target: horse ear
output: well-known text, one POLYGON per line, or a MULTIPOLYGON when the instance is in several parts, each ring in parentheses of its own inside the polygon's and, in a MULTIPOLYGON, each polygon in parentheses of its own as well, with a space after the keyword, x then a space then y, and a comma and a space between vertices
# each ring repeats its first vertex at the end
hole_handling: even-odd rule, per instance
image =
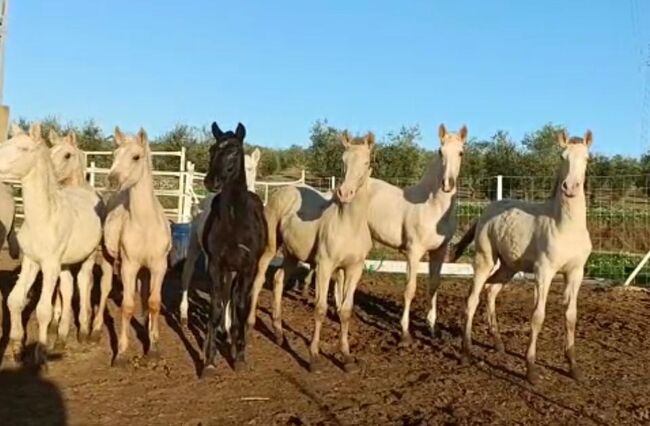
POLYGON ((261 152, 259 148, 255 148, 251 155, 251 157, 255 165, 257 165, 259 162, 261 156, 261 152))
POLYGON ((34 141, 39 143, 42 142, 42 135, 41 124, 37 122, 31 124, 29 131, 30 136, 34 141))
POLYGON ((137 134, 137 139, 140 145, 144 146, 148 144, 148 137, 147 133, 144 128, 140 128, 140 129, 137 134))
POLYGON ((69 131, 67 136, 69 141, 74 147, 78 147, 77 140, 76 132, 72 130, 70 131, 69 131))
POLYGON ((239 140, 243 142, 246 135, 246 130, 243 124, 242 123, 238 123, 236 130, 236 136, 239 140))
POLYGON ((59 143, 60 141, 59 135, 58 134, 54 129, 50 129, 49 133, 48 134, 48 138, 51 144, 54 145, 59 143))
POLYGON ((441 142, 442 144, 444 141, 444 137, 446 136, 447 132, 446 128, 444 124, 440 124, 439 128, 438 129, 438 135, 441 142))
POLYGON ((347 130, 346 130, 341 133, 340 134, 338 138, 342 145, 347 149, 351 144, 350 136, 347 130))
POLYGON ((117 145, 119 146, 123 144, 125 140, 125 136, 122 132, 118 126, 116 126, 114 132, 114 139, 117 145))
POLYGON ((588 146, 586 147, 591 147, 591 146, 593 142, 593 136, 591 130, 587 130, 585 133, 584 138, 584 143, 588 146))
POLYGON ((366 144, 371 151, 374 147, 376 142, 374 133, 372 132, 368 132, 365 139, 366 144))
POLYGON ((211 128, 213 136, 218 140, 222 137, 223 133, 219 127, 216 122, 213 122, 211 128))
POLYGON ((567 146, 568 144, 569 137, 567 132, 563 129, 564 130, 559 131, 557 135, 557 142, 559 146, 563 148, 567 146))
POLYGON ((11 123, 10 124, 9 133, 10 133, 12 137, 14 137, 25 133, 24 131, 17 123, 13 122, 11 123))
POLYGON ((467 140, 468 130, 466 126, 467 125, 463 125, 460 130, 459 133, 459 134, 463 143, 467 140))

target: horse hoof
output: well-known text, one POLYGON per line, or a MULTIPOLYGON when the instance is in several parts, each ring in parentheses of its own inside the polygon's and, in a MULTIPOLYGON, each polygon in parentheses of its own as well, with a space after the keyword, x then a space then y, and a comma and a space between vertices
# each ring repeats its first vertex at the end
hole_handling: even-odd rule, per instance
POLYGON ((54 345, 53 346, 53 350, 56 352, 62 352, 65 350, 66 346, 66 339, 62 337, 58 337, 55 341, 54 345))
POLYGON ((539 368, 535 365, 530 363, 527 367, 527 379, 530 384, 534 386, 540 383, 540 373, 539 368))
POLYGON ((283 331, 281 330, 276 330, 275 333, 275 341, 278 346, 282 346, 284 343, 284 338, 283 331))
POLYGON ((234 364, 233 365, 234 371, 240 373, 248 370, 248 365, 246 361, 242 359, 240 360, 235 360, 234 364))
POLYGON ((102 335, 102 331, 100 330, 93 330, 89 338, 92 343, 98 343, 101 341, 102 335))
POLYGON ((570 368, 570 374, 573 379, 577 382, 579 383, 584 381, 584 375, 581 369, 577 366, 574 366, 570 368))
POLYGON ((312 358, 309 365, 309 371, 312 373, 317 373, 321 371, 322 369, 322 362, 320 358, 321 357, 312 357, 312 358))
POLYGON ((500 355, 504 355, 505 353, 505 348, 503 342, 500 340, 498 340, 495 344, 495 348, 496 352, 500 355))
POLYGON ((400 341, 398 345, 400 347, 408 347, 412 345, 413 343, 413 339, 410 333, 407 333, 403 334, 400 341))
POLYGON ((348 355, 343 357, 343 368, 346 373, 355 373, 359 371, 359 366, 355 359, 352 356, 348 355))
POLYGON ((48 326, 48 335, 52 336, 56 336, 58 333, 58 323, 51 321, 49 325, 48 326))
POLYGON ((201 376, 200 377, 201 379, 205 379, 213 377, 216 377, 217 373, 217 367, 211 364, 207 364, 209 365, 205 365, 201 372, 201 376))
POLYGON ((89 342, 89 333, 85 332, 79 332, 78 337, 78 342, 83 345, 88 344, 89 342))
POLYGON ((181 317, 180 322, 180 323, 183 328, 187 328, 189 323, 188 320, 189 319, 185 317, 181 317))
POLYGON ((157 360, 161 358, 160 350, 157 343, 152 343, 149 348, 146 355, 148 359, 153 360, 157 360))
POLYGON ((123 355, 117 354, 112 363, 112 367, 119 368, 123 369, 127 367, 128 363, 126 358, 125 355, 123 355))
POLYGON ((19 340, 15 340, 17 341, 12 341, 11 345, 12 353, 15 362, 19 362, 22 360, 23 356, 23 350, 24 348, 22 342, 19 340))

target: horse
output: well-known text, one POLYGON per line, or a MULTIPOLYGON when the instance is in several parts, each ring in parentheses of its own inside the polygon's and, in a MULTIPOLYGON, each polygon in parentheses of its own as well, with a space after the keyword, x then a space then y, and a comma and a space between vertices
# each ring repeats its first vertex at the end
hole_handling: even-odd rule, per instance
POLYGON ((159 357, 159 319, 161 307, 161 293, 163 280, 167 269, 167 257, 171 247, 171 231, 169 222, 160 203, 154 194, 151 153, 147 133, 141 128, 136 135, 124 134, 117 126, 113 134, 117 147, 114 153, 114 160, 108 175, 109 185, 118 191, 108 203, 108 212, 104 228, 104 244, 110 256, 119 260, 121 279, 123 286, 121 329, 118 345, 118 351, 113 362, 114 367, 126 365, 126 352, 129 344, 128 331, 134 311, 134 298, 139 274, 143 268, 149 271, 149 289, 147 326, 149 345, 147 356, 153 358, 159 357))
POLYGON ((427 322, 432 334, 435 335, 437 293, 440 283, 441 268, 446 254, 448 245, 456 229, 455 201, 457 182, 468 132, 466 126, 462 126, 458 133, 449 132, 442 123, 438 130, 440 147, 430 162, 427 169, 419 183, 402 189, 378 179, 370 179, 370 198, 368 212, 368 221, 373 240, 392 248, 401 250, 405 254, 407 261, 407 279, 404 295, 404 308, 401 320, 402 334, 400 344, 404 346, 413 343, 409 328, 410 305, 415 294, 418 265, 423 255, 428 251, 429 257, 429 294, 431 306, 427 316, 427 322))
MULTIPOLYGON (((38 341, 42 348, 47 348, 48 326, 52 318, 52 298, 58 277, 61 279, 60 291, 72 293, 72 276, 69 270, 71 265, 82 264, 77 278, 80 293, 87 291, 92 280, 92 268, 94 264, 94 253, 101 239, 101 221, 96 213, 97 203, 96 197, 88 191, 78 188, 60 188, 57 183, 47 145, 42 137, 40 124, 33 123, 27 134, 15 126, 12 138, 0 145, 0 180, 19 179, 22 184, 25 218, 17 236, 23 255, 20 275, 7 300, 11 318, 10 336, 14 356, 19 357, 22 351, 24 332, 21 314, 26 302, 26 298, 39 270, 43 273, 42 291, 36 310, 39 327, 38 341)), ((59 327, 58 340, 65 343, 70 317, 63 317, 59 327)), ((82 312, 89 308, 85 306, 86 299, 82 298, 80 302, 82 312)))
POLYGON ((591 131, 587 130, 583 138, 571 137, 564 131, 558 133, 557 142, 563 150, 551 199, 541 203, 533 203, 517 200, 506 200, 494 202, 488 206, 478 220, 463 237, 454 249, 453 261, 457 260, 468 245, 473 241, 476 248, 473 284, 467 300, 465 329, 463 343, 464 360, 470 360, 472 349, 472 323, 482 289, 487 284, 487 316, 490 330, 497 350, 503 352, 504 348, 499 331, 496 313, 496 298, 503 286, 518 272, 533 273, 535 277, 534 310, 531 320, 531 335, 526 357, 527 365, 527 379, 532 384, 538 384, 540 373, 536 364, 536 342, 544 320, 547 297, 552 279, 558 273, 563 274, 565 285, 564 293, 566 338, 565 345, 565 356, 568 361, 572 378, 578 382, 582 376, 576 360, 574 343, 577 312, 577 298, 584 274, 584 267, 592 248, 586 217, 586 201, 584 187, 589 152, 593 139, 591 131))
MULTIPOLYGON (((60 136, 52 129, 49 134, 49 140, 52 145, 50 149, 50 155, 54 169, 55 176, 60 186, 85 189, 96 196, 97 207, 96 212, 103 224, 106 216, 106 208, 105 204, 97 192, 86 180, 86 155, 78 146, 75 132, 71 131, 65 136, 60 136)), ((113 271, 111 260, 103 245, 99 246, 96 256, 96 263, 100 266, 102 273, 100 285, 100 301, 92 323, 92 331, 90 331, 91 306, 90 295, 90 288, 79 296, 87 299, 84 305, 89 309, 79 312, 80 336, 82 342, 87 336, 91 341, 98 342, 101 338, 104 321, 104 313, 108 297, 112 287, 113 271)), ((57 324, 62 314, 62 292, 59 292, 55 305, 52 324, 57 324)), ((68 308, 70 307, 70 301, 66 301, 68 308)), ((70 293, 65 293, 70 297, 70 293)))
POLYGON ((15 222, 15 201, 14 201, 12 188, 6 184, 0 183, 0 249, 3 248, 5 241, 7 241, 9 253, 12 258, 15 259, 19 258, 20 248, 16 237, 16 233, 14 228, 15 222))
POLYGON ((210 311, 204 347, 204 365, 201 377, 213 375, 216 371, 216 360, 218 349, 226 332, 230 335, 231 344, 230 348, 235 370, 240 370, 246 366, 245 354, 246 342, 246 317, 249 313, 252 283, 257 271, 257 265, 268 239, 263 203, 257 195, 247 189, 243 145, 246 132, 245 127, 239 122, 235 132, 229 131, 223 132, 214 121, 211 129, 216 141, 210 148, 210 166, 204 181, 206 189, 217 193, 213 200, 202 237, 204 249, 208 257, 208 271, 211 279, 210 294, 210 311), (227 327, 225 310, 230 311, 231 325, 227 327))
POLYGON ((255 281, 263 283, 267 265, 281 243, 284 256, 283 264, 274 277, 273 323, 277 343, 281 344, 283 340, 281 313, 281 300, 284 283, 301 261, 315 266, 316 292, 315 327, 310 350, 311 357, 310 370, 315 372, 320 367, 319 350, 320 329, 327 307, 327 294, 331 277, 335 272, 340 283, 335 293, 341 324, 340 347, 343 354, 345 370, 351 371, 355 364, 349 350, 348 332, 354 293, 363 270, 364 260, 372 246, 367 220, 368 196, 368 184, 370 173, 370 155, 375 143, 374 135, 370 132, 364 137, 353 138, 345 131, 340 136, 340 141, 344 147, 343 161, 345 168, 345 176, 334 197, 329 198, 306 186, 281 188, 270 197, 265 213, 268 225, 269 239, 255 281))
MULTIPOLYGON (((205 254, 202 244, 202 237, 206 222, 215 194, 210 194, 200 202, 198 213, 194 217, 191 223, 190 240, 186 259, 183 265, 181 279, 182 297, 180 305, 180 313, 181 323, 186 325, 188 321, 188 309, 189 305, 188 292, 189 287, 195 268, 196 262, 201 254, 205 254)), ((249 191, 255 192, 255 184, 257 172, 257 168, 261 155, 260 149, 256 148, 251 155, 246 154, 244 160, 244 165, 246 176, 246 183, 249 191)))

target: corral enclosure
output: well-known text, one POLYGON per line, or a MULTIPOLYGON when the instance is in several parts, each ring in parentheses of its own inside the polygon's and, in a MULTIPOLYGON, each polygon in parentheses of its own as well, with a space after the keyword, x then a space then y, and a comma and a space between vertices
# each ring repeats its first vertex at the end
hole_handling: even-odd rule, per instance
MULTIPOLYGON (((593 251, 587 266, 586 274, 588 278, 606 280, 621 284, 628 277, 650 248, 650 174, 612 177, 589 176, 587 181, 588 225, 593 245, 593 251)), ((458 228, 455 239, 459 238, 478 217, 486 205, 497 199, 520 199, 532 201, 543 201, 549 197, 554 185, 554 177, 500 176, 489 176, 472 179, 463 179, 461 171, 457 201, 458 228)), ((185 149, 178 151, 154 151, 153 156, 156 191, 170 219, 175 222, 185 222, 191 219, 192 205, 205 196, 205 191, 202 181, 205 174, 194 171, 195 165, 187 161, 185 149)), ((340 178, 335 176, 319 177, 304 171, 297 179, 279 179, 255 182, 258 194, 265 201, 275 188, 286 185, 305 183, 323 191, 332 190, 340 178)), ((112 157, 110 151, 87 152, 88 179, 99 191, 106 191, 106 178, 112 157)), ((377 245, 369 258, 377 260, 403 260, 400 253, 377 245)), ((631 283, 644 286, 650 285, 650 265, 645 265, 631 283)), ((418 180, 393 178, 389 182, 399 186, 414 184, 418 180)), ((19 215, 22 210, 19 185, 15 185, 19 215)), ((471 264, 471 248, 461 261, 471 264)))

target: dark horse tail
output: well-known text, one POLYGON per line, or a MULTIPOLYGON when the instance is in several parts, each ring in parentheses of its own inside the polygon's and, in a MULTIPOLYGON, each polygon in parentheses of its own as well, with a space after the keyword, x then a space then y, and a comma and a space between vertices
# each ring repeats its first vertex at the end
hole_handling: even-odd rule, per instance
POLYGON ((450 251, 450 262, 454 263, 460 258, 467 247, 473 242, 478 221, 477 221, 472 224, 468 230, 457 244, 454 244, 450 251))

